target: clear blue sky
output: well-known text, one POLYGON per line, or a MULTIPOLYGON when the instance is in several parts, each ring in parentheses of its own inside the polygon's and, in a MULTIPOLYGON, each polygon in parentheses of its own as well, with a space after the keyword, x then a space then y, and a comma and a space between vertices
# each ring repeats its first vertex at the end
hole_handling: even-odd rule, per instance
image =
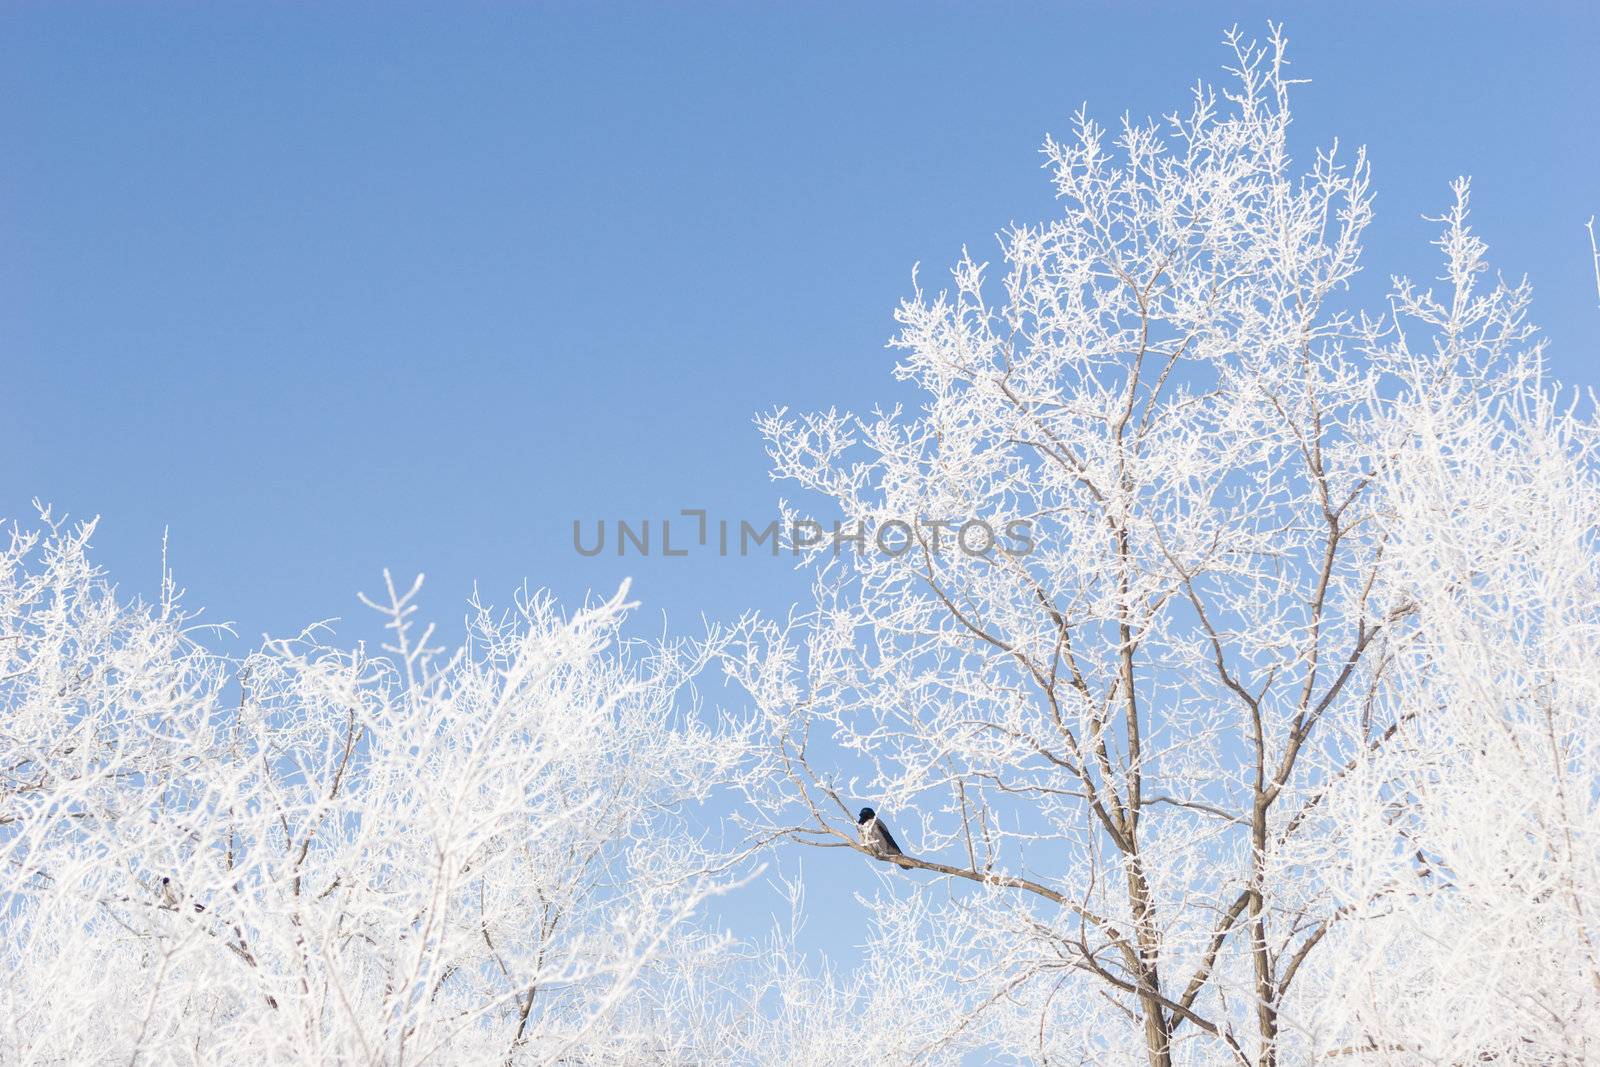
POLYGON ((570 546, 572 519, 656 517, 696 505, 730 517, 771 516, 777 495, 749 418, 771 405, 864 407, 899 397, 883 347, 915 261, 933 281, 966 243, 987 256, 1002 225, 1047 217, 1053 205, 1036 149, 1085 100, 1101 119, 1164 112, 1222 64, 1221 32, 1284 18, 1302 87, 1296 109, 1302 147, 1338 137, 1370 146, 1379 201, 1367 270, 1435 274, 1430 225, 1455 174, 1473 174, 1477 223, 1506 274, 1530 274, 1559 375, 1596 386, 1596 301, 1583 222, 1599 209, 1600 16, 1587 6, 1361 4, 1275 7, 1056 5, 103 4, 31 3, 0 8, 0 515, 27 519, 34 495, 78 516, 103 515, 98 555, 128 591, 155 590, 163 528, 189 602, 250 637, 359 611, 354 592, 377 587, 380 567, 429 573, 427 607, 448 622, 474 583, 501 602, 524 577, 573 601, 631 575, 646 609, 685 625, 752 607, 779 612, 804 590, 801 578, 772 560, 578 558, 570 546))

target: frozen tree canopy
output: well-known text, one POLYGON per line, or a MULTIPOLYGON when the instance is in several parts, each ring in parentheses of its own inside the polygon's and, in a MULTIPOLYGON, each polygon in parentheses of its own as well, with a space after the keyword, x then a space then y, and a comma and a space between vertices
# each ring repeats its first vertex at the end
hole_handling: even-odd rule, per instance
POLYGON ((1258 47, 1235 37, 1231 82, 1162 122, 1106 130, 1082 116, 1070 138, 1045 144, 1062 214, 1003 234, 1001 267, 964 257, 946 290, 918 293, 900 308, 899 373, 926 396, 920 413, 769 415, 759 420, 777 473, 827 503, 818 515, 873 527, 907 515, 1029 522, 1030 552, 961 552, 919 528, 905 552, 841 554, 820 545, 814 611, 786 625, 752 621, 734 668, 764 713, 770 784, 750 799, 759 836, 860 849, 841 790, 881 798, 922 874, 876 902, 887 949, 906 962, 901 1002, 940 1002, 917 1047, 999 1050, 1034 1063, 1582 1063, 1600 1039, 1594 657, 1596 615, 1594 421, 1558 400, 1525 317, 1529 293, 1488 275, 1461 181, 1439 226, 1443 291, 1398 281, 1386 308, 1349 306, 1372 202, 1365 156, 1330 145, 1299 167, 1288 154, 1289 96, 1281 37, 1258 47))
POLYGON ((788 528, 902 529, 898 546, 815 540, 812 600, 693 638, 625 642, 626 590, 576 609, 530 594, 501 614, 475 604, 466 642, 446 651, 415 618, 417 588, 393 585, 371 601, 390 634, 382 650, 343 646, 322 627, 233 658, 209 648, 171 591, 153 606, 119 598, 87 555, 92 524, 17 523, 0 560, 0 1063, 698 1064, 1509 1065, 1574 1065, 1600 1060, 1600 489, 1594 406, 1550 381, 1529 313, 1531 292, 1492 273, 1460 179, 1441 198, 1436 281, 1397 279, 1374 304, 1355 286, 1374 200, 1365 153, 1335 144, 1293 156, 1283 37, 1257 43, 1232 35, 1226 79, 1163 120, 1104 128, 1085 114, 1044 149, 1060 213, 1004 232, 995 263, 963 255, 943 286, 917 290, 899 307, 895 373, 921 394, 917 411, 769 413, 757 419, 776 476, 797 491, 788 528), (726 933, 707 917, 707 901, 760 878, 768 856, 827 847, 883 874, 862 962, 847 968, 803 950, 804 886, 788 884, 793 926, 726 933), (967 519, 1027 534, 1021 548, 957 539, 967 519), (733 707, 703 707, 694 679, 728 677, 733 707))
POLYGON ((0 559, 0 679, 6 706, 0 844, 3 851, 5 1060, 12 1063, 169 1062, 625 1062, 654 1056, 658 1037, 637 1025, 637 999, 651 982, 719 946, 686 925, 704 899, 728 885, 683 823, 684 808, 736 773, 740 738, 703 727, 673 701, 704 647, 665 647, 634 663, 615 647, 622 595, 564 618, 546 598, 528 596, 504 616, 478 611, 467 644, 446 657, 411 622, 413 594, 391 587, 379 603, 394 639, 381 656, 327 646, 311 631, 231 664, 190 640, 176 605, 119 605, 85 556, 89 527, 15 534, 0 559))

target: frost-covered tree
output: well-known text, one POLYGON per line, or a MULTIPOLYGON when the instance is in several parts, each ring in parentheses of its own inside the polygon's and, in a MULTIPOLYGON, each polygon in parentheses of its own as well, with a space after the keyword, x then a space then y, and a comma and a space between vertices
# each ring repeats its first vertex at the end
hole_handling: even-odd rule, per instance
POLYGON ((546 596, 524 596, 504 615, 476 607, 464 646, 444 656, 411 623, 416 587, 380 599, 392 639, 382 654, 335 648, 320 629, 268 644, 238 663, 199 645, 172 595, 155 607, 120 602, 85 555, 91 527, 50 524, 42 532, 15 530, 0 560, 0 1059, 9 1064, 178 1063, 366 1064, 672 1062, 635 1002, 720 945, 690 922, 702 902, 727 884, 684 821, 685 810, 735 773, 741 736, 701 722, 681 688, 710 648, 679 642, 636 656, 618 644, 624 594, 564 617, 546 596))
POLYGON ((1070 139, 1044 145, 1062 213, 1002 234, 1003 270, 964 256, 947 291, 917 292, 899 308, 898 375, 924 394, 918 413, 768 415, 759 420, 777 475, 826 502, 789 516, 818 561, 814 608, 784 624, 752 622, 730 664, 769 722, 768 789, 751 796, 755 836, 857 850, 888 877, 875 946, 924 987, 937 978, 943 1020, 904 1060, 955 1058, 972 1047, 1039 1063, 1289 1065, 1393 1050, 1393 1063, 1560 1062, 1594 1026, 1595 848, 1592 424, 1553 406, 1524 317, 1525 288, 1482 283, 1482 249, 1466 228, 1464 184, 1443 229, 1449 289, 1441 299, 1400 280, 1383 314, 1360 314, 1350 293, 1372 204, 1365 156, 1330 147, 1294 164, 1282 36, 1258 46, 1233 35, 1230 87, 1196 90, 1188 111, 1111 133, 1081 115, 1070 139), (889 821, 906 856, 889 859, 860 841, 854 813, 864 804, 889 821), (1512 1011, 1521 967, 1555 954, 1547 985, 1512 1011), (984 531, 1011 527, 1027 534, 995 546, 984 531))
POLYGON ((1393 738, 1362 750, 1328 800, 1349 856, 1330 870, 1332 887, 1347 916, 1328 952, 1329 1003, 1320 1036, 1323 1050, 1359 1063, 1583 1064, 1600 1056, 1600 661, 1600 471, 1600 429, 1549 386, 1538 359, 1505 344, 1525 339, 1526 289, 1475 292, 1486 249, 1466 227, 1463 183, 1443 241, 1449 260, 1447 300, 1402 288, 1395 306, 1412 324, 1375 356, 1401 385, 1386 410, 1395 447, 1382 477, 1390 594, 1416 605, 1414 639, 1394 649, 1385 701, 1398 728, 1393 738), (1420 351, 1410 347, 1420 335, 1438 339, 1420 351))
POLYGON ((1198 88, 1187 111, 1111 133, 1081 115, 1069 139, 1045 143, 1061 215, 1002 234, 1003 269, 963 256, 946 291, 915 293, 899 310, 899 376, 924 395, 920 411, 761 418, 775 473, 822 502, 790 527, 816 564, 815 602, 780 623, 758 619, 708 641, 624 642, 625 592, 567 615, 539 594, 500 614, 474 604, 464 644, 446 654, 414 623, 417 589, 386 585, 384 648, 342 647, 320 626, 237 659, 210 649, 169 582, 154 606, 120 599, 87 557, 91 526, 14 528, 0 554, 0 1063, 722 1064, 825 1065, 993 1062, 1117 1065, 1584 1064, 1600 1055, 1600 426, 1547 379, 1524 287, 1489 277, 1461 182, 1441 224, 1440 293, 1398 278, 1375 312, 1352 290, 1372 203, 1365 158, 1330 147, 1293 163, 1283 38, 1260 45, 1232 36, 1229 88, 1198 88), (803 953, 804 891, 791 885, 792 922, 765 941, 735 943, 696 919, 707 899, 738 881, 748 850, 791 841, 851 851, 883 875, 859 971, 803 953), (752 697, 752 727, 702 715, 690 679, 716 657, 752 697), (742 847, 716 849, 719 785, 741 792, 742 847))

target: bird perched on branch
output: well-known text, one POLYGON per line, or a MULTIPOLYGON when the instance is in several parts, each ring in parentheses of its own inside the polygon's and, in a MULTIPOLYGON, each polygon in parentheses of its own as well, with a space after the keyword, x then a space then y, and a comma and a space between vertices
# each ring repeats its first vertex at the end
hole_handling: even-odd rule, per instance
MULTIPOLYGON (((858 824, 863 845, 876 856, 884 858, 900 857, 904 854, 892 835, 871 807, 863 807, 858 814, 858 824)), ((910 869, 910 863, 899 863, 903 869, 910 869)))
MULTIPOLYGON (((176 885, 169 876, 163 876, 161 880, 161 893, 164 906, 172 910, 179 910, 181 897, 176 885)), ((205 905, 198 902, 191 902, 194 911, 198 913, 206 911, 205 905)))

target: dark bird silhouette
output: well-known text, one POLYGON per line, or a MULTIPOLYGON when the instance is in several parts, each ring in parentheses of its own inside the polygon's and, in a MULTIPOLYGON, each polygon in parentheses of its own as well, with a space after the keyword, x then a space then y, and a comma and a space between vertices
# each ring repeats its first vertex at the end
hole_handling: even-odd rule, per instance
MULTIPOLYGON (((868 851, 879 857, 890 858, 903 856, 903 852, 888 829, 882 822, 872 808, 864 807, 859 811, 858 822, 862 842, 868 851)), ((902 869, 910 869, 910 864, 900 863, 902 869)))
MULTIPOLYGON (((163 876, 161 880, 161 892, 164 905, 171 910, 179 910, 180 896, 176 885, 169 876, 163 876)), ((198 902, 192 902, 193 910, 198 913, 206 911, 205 905, 198 902)))

